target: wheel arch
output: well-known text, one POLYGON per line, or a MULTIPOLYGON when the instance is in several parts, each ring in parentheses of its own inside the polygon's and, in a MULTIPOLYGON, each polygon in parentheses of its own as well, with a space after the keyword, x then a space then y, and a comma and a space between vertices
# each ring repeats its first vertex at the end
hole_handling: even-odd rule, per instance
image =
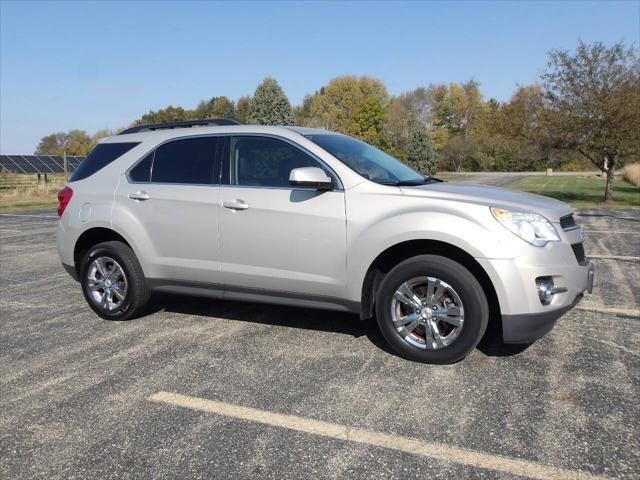
POLYGON ((94 246, 100 243, 108 241, 119 241, 132 248, 131 244, 120 234, 114 230, 106 227, 93 227, 84 231, 75 242, 73 254, 74 266, 76 275, 79 275, 80 261, 85 253, 94 246))
POLYGON ((501 324, 500 304, 495 288, 489 276, 482 266, 468 253, 459 247, 443 241, 424 239, 404 241, 389 247, 379 254, 371 264, 365 275, 361 293, 361 319, 372 318, 375 308, 375 299, 377 291, 384 276, 397 264, 416 255, 427 254, 440 255, 460 263, 474 275, 481 285, 489 304, 490 316, 489 325, 495 327, 501 324))

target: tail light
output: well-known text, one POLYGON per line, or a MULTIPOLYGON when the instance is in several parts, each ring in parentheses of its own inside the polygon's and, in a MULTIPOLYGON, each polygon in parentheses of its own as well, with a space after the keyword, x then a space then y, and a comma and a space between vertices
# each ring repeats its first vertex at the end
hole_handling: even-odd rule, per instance
POLYGON ((59 203, 59 206, 57 210, 58 215, 60 218, 63 214, 68 204, 71 199, 73 194, 73 190, 70 187, 66 186, 61 190, 59 191, 57 195, 59 203))

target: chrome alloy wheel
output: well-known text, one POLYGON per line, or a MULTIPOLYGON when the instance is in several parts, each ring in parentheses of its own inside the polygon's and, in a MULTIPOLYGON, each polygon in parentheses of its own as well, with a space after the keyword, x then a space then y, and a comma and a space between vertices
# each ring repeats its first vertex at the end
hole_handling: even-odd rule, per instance
POLYGON ((120 265, 114 259, 104 256, 94 258, 88 269, 87 278, 87 284, 90 296, 95 305, 106 311, 113 311, 121 307, 126 297, 128 285, 124 271, 120 265))
POLYGON ((464 325, 464 308, 459 296, 455 290, 447 283, 437 278, 425 276, 412 278, 399 286, 392 297, 391 304, 391 312, 393 325, 399 336, 406 342, 415 347, 428 350, 437 350, 452 344, 459 335, 464 325))

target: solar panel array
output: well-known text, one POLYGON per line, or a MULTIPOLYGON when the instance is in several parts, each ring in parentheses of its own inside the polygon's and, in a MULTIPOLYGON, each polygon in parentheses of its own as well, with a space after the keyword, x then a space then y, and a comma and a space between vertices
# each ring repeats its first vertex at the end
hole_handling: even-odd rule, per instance
MULTIPOLYGON (((25 174, 64 173, 64 156, 42 155, 0 155, 0 172, 24 173, 25 174)), ((73 172, 85 157, 73 156, 67 156, 67 172, 73 172)))

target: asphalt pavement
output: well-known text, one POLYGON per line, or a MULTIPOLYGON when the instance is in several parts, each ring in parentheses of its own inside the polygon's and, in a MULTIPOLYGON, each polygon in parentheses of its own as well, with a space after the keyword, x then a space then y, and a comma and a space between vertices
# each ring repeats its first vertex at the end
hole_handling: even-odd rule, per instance
POLYGON ((156 300, 148 316, 127 322, 109 322, 96 317, 85 303, 78 285, 62 270, 55 247, 56 212, 50 210, 0 216, 0 347, 2 408, 0 412, 0 478, 24 479, 123 478, 352 478, 592 478, 596 476, 637 479, 640 474, 640 317, 640 209, 593 209, 578 211, 577 221, 587 230, 587 254, 594 256, 597 272, 594 294, 562 318, 550 334, 527 349, 490 345, 476 350, 465 360, 451 366, 431 366, 409 362, 390 353, 374 324, 348 314, 252 304, 165 296, 156 300))

